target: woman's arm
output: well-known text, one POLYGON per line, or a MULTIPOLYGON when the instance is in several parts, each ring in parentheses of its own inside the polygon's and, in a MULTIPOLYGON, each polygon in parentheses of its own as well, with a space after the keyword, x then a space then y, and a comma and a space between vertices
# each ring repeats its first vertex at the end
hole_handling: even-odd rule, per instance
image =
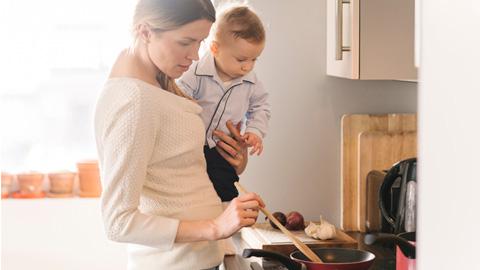
POLYGON ((216 148, 220 155, 232 165, 236 171, 239 176, 245 170, 248 160, 248 148, 241 136, 240 132, 240 128, 241 122, 234 126, 231 121, 227 121, 226 124, 231 134, 232 135, 228 135, 223 132, 219 130, 216 130, 212 133, 221 140, 216 144, 216 148))
POLYGON ((213 220, 195 221, 180 221, 176 235, 175 242, 188 242, 210 240, 216 240, 226 238, 232 235, 243 227, 252 225, 255 223, 258 216, 258 208, 265 206, 261 198, 256 193, 246 193, 234 198, 222 214, 213 220))
POLYGON ((97 107, 95 115, 95 133, 101 167, 102 188, 101 211, 107 237, 114 241, 139 244, 156 248, 162 250, 168 250, 172 249, 178 228, 179 220, 167 217, 142 213, 138 208, 147 172, 149 160, 155 148, 155 136, 158 124, 150 109, 158 105, 152 101, 156 100, 149 95, 150 91, 140 91, 137 85, 129 84, 119 84, 105 89, 97 102, 97 107))

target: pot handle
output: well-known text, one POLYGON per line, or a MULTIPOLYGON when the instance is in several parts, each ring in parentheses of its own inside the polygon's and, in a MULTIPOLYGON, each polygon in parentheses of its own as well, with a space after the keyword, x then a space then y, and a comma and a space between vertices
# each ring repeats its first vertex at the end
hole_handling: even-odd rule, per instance
POLYGON ((393 234, 378 233, 376 234, 367 234, 364 239, 364 243, 368 245, 371 245, 376 242, 382 242, 393 243, 397 245, 405 256, 411 259, 415 259, 416 257, 416 247, 406 240, 393 234))
POLYGON ((269 258, 278 261, 290 270, 301 270, 302 266, 301 264, 279 253, 264 250, 260 249, 244 249, 243 252, 242 257, 247 258, 254 256, 252 257, 260 257, 269 258))

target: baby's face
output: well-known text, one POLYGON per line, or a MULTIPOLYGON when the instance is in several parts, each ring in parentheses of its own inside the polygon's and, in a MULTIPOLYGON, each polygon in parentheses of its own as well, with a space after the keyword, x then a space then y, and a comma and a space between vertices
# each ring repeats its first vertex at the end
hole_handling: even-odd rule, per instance
POLYGON ((256 61, 264 49, 265 43, 263 42, 259 43, 251 42, 241 38, 233 39, 218 42, 216 42, 216 48, 212 49, 219 74, 222 80, 231 80, 245 75, 253 69, 256 61))

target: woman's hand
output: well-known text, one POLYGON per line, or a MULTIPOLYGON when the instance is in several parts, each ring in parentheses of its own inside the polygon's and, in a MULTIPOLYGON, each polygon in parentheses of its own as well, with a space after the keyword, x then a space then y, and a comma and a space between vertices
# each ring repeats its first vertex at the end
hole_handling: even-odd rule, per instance
POLYGON ((243 227, 248 226, 255 224, 258 214, 259 207, 266 207, 263 201, 257 194, 249 192, 241 195, 233 199, 223 213, 213 221, 215 228, 217 239, 221 239, 229 237, 239 230, 243 227))
POLYGON ((234 126, 230 120, 225 123, 231 134, 230 136, 219 130, 215 130, 213 134, 220 139, 217 144, 216 147, 217 150, 222 157, 233 166, 237 174, 240 175, 244 171, 248 161, 248 147, 242 138, 240 132, 241 122, 234 126))
POLYGON ((263 201, 257 194, 249 192, 241 195, 233 199, 221 215, 212 220, 199 220, 189 221, 183 220, 179 222, 175 242, 192 242, 210 240, 208 241, 223 239, 232 235, 243 227, 253 225, 257 220, 259 207, 266 207, 263 201))

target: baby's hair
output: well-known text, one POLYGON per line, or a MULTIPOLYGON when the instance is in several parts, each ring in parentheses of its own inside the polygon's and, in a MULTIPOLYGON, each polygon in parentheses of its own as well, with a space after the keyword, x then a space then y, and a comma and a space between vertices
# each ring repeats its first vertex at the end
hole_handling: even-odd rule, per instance
POLYGON ((240 38, 255 43, 261 43, 265 41, 265 32, 264 27, 260 19, 254 11, 249 6, 243 5, 237 5, 235 6, 230 6, 221 11, 217 17, 217 21, 212 29, 215 40, 220 41, 229 36, 233 37, 235 39, 240 38))

